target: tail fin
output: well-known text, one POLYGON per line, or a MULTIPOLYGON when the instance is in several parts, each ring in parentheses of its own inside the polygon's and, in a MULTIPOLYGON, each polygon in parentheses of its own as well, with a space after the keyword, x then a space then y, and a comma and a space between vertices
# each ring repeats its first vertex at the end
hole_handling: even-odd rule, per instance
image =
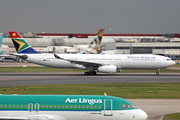
POLYGON ((104 33, 104 29, 100 29, 96 35, 93 41, 90 43, 93 50, 94 50, 98 53, 101 53, 100 47, 102 39, 104 33))
POLYGON ((0 35, 0 55, 2 53, 1 48, 2 43, 3 39, 3 35, 0 35))
POLYGON ((17 53, 21 53, 32 54, 36 54, 40 52, 38 52, 31 47, 23 38, 18 32, 9 32, 11 38, 16 49, 17 53))

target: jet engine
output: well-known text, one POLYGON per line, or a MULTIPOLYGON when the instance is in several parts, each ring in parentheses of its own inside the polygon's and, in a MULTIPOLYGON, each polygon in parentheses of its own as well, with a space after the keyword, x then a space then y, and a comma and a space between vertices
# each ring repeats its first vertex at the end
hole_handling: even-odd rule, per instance
POLYGON ((117 71, 117 66, 113 65, 106 65, 104 66, 100 66, 98 69, 99 72, 106 73, 116 73, 117 71))

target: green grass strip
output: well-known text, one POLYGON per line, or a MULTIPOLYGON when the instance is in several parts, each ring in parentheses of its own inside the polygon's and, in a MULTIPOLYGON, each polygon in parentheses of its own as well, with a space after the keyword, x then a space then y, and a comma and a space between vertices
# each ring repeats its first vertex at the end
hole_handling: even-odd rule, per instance
POLYGON ((165 115, 165 116, 163 120, 180 120, 180 113, 173 113, 175 114, 171 114, 165 115))
POLYGON ((180 99, 180 83, 107 83, 99 84, 101 83, 97 84, 68 84, 54 85, 50 85, 30 86, 10 87, 3 88, 5 87, 0 87, 0 94, 49 94, 68 95, 103 95, 105 91, 109 96, 115 96, 125 98, 131 98, 154 99, 180 99), (28 92, 27 90, 28 87, 28 92))

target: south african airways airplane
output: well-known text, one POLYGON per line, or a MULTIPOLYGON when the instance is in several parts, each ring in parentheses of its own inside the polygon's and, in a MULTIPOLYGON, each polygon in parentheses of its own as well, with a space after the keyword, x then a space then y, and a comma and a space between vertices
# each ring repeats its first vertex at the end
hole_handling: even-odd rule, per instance
POLYGON ((157 55, 143 54, 123 54, 119 55, 99 54, 51 54, 53 53, 42 54, 36 51, 23 39, 19 33, 15 32, 9 32, 17 52, 18 53, 13 55, 18 56, 23 59, 33 63, 41 65, 50 67, 63 68, 72 68, 85 69, 89 71, 84 73, 86 75, 96 75, 96 71, 98 71, 104 73, 113 73, 120 72, 122 68, 123 69, 157 69, 156 75, 159 75, 159 69, 161 68, 165 68, 173 65, 176 63, 167 57, 157 55))
POLYGON ((146 120, 147 118, 147 114, 142 110, 137 108, 134 104, 127 100, 117 97, 108 96, 92 95, 0 95, 0 119, 5 120, 146 120))

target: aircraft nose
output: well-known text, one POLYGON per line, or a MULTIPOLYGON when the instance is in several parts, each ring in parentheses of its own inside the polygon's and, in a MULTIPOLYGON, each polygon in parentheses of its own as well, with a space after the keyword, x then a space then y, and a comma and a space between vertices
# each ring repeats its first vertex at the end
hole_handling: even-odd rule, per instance
POLYGON ((172 61, 172 65, 176 64, 176 62, 172 61))
POLYGON ((142 116, 141 114, 141 120, 147 120, 148 116, 142 109, 141 112, 142 116))
POLYGON ((147 120, 148 116, 144 111, 140 109, 139 112, 139 120, 147 120))

